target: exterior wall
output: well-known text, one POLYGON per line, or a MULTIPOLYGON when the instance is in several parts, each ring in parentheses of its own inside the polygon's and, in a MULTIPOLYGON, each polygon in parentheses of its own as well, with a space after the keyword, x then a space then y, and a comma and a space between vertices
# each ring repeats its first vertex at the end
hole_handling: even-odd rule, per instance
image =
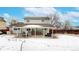
POLYGON ((20 33, 21 29, 19 29, 19 31, 17 27, 13 27, 9 30, 13 33, 12 34, 20 33), (17 30, 13 30, 16 28, 17 30))
POLYGON ((25 22, 24 23, 28 24, 32 23, 33 24, 50 24, 50 19, 48 20, 41 21, 43 20, 39 19, 41 20, 36 19, 38 20, 32 20, 32 19, 28 21, 27 19, 23 21, 25 22))
MULTIPOLYGON (((20 30, 14 30, 14 28, 19 29, 16 27, 12 27, 11 29, 10 27, 11 34, 16 34, 24 32, 22 31, 26 32, 26 29, 28 28, 22 28, 21 26, 20 30)), ((39 30, 36 30, 36 34, 39 35, 43 35, 43 31, 42 28, 36 28, 39 30), (40 31, 41 31, 41 32, 40 33, 40 31)), ((35 34, 35 28, 31 28, 30 27, 31 31, 34 30, 34 32, 32 32, 32 35, 36 35, 35 34)), ((44 33, 46 35, 48 32, 49 34, 49 29, 48 27, 44 33)))
POLYGON ((13 34, 15 33, 12 31, 14 31, 13 28, 9 28, 10 33, 13 34))
POLYGON ((50 17, 26 17, 28 18, 24 18, 24 23, 28 24, 32 23, 33 24, 38 24, 36 23, 41 24, 50 24, 51 23, 51 19, 53 18, 50 17))
POLYGON ((0 22, 0 29, 6 29, 6 23, 1 21, 0 22))

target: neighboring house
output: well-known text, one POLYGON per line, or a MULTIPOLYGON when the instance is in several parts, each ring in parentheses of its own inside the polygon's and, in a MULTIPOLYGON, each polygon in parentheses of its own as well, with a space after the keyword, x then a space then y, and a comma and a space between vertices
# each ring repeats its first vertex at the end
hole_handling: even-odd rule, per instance
POLYGON ((11 34, 16 34, 21 31, 20 30, 18 27, 22 27, 26 25, 22 22, 16 22, 18 23, 14 23, 10 25, 10 30, 11 34))
POLYGON ((5 29, 6 29, 6 22, 3 17, 0 17, 0 30, 5 29))
POLYGON ((0 17, 0 31, 4 32, 5 33, 10 29, 6 27, 6 22, 3 17, 0 17))

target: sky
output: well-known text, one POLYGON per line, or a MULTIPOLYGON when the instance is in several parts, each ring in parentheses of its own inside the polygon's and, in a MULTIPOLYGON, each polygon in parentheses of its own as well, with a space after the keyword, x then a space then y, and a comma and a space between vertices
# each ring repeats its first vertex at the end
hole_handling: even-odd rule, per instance
POLYGON ((25 7, 0 7, 0 16, 4 17, 7 22, 9 22, 10 21, 12 17, 17 19, 19 21, 23 21, 23 18, 27 16, 44 16, 55 15, 53 14, 58 13, 62 21, 69 20, 73 26, 79 26, 79 7, 29 7, 31 8, 25 7))

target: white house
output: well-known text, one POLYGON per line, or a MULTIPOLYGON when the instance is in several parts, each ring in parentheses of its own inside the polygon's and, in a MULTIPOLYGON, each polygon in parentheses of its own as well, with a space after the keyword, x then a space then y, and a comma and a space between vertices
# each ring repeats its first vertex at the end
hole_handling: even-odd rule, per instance
MULTIPOLYGON (((57 29, 51 24, 52 17, 44 16, 32 16, 30 17, 25 17, 24 20, 24 25, 20 27, 21 26, 17 27, 19 26, 15 26, 13 27, 14 31, 17 31, 16 33, 19 37, 25 36, 26 37, 52 37, 53 31, 53 29, 57 29), (16 30, 19 30, 20 33, 17 33, 18 31, 16 30)), ((17 25, 17 24, 16 23, 16 25, 17 25)))

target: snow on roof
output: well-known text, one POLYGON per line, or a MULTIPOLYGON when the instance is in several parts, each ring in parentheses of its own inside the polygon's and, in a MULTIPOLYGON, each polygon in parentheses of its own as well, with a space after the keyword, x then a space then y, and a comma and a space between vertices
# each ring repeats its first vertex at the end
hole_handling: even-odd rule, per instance
POLYGON ((24 28, 42 28, 44 26, 36 25, 28 25, 24 26, 24 28))

